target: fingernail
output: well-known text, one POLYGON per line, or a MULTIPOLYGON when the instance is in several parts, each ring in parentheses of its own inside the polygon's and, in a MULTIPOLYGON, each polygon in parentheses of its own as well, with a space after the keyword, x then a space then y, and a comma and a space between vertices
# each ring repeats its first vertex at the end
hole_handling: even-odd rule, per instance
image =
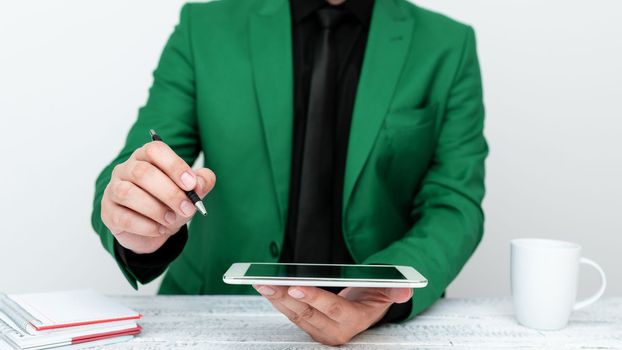
POLYGON ((198 176, 197 179, 199 187, 199 191, 204 192, 205 192, 206 188, 206 183, 204 179, 200 176, 198 176))
POLYGON ((299 289, 297 289, 293 288, 295 289, 290 289, 288 290, 288 294, 292 297, 298 299, 302 298, 306 295, 299 289))
POLYGON ((189 217, 190 216, 194 213, 194 207, 192 203, 190 201, 184 200, 181 204, 181 209, 184 214, 189 217))
POLYGON ((266 286, 262 286, 258 288, 257 287, 257 291, 261 294, 266 296, 270 296, 274 294, 276 292, 271 288, 266 286))
POLYGON ((181 180, 184 185, 187 189, 191 189, 195 187, 196 183, 196 181, 194 177, 189 173, 188 172, 184 172, 181 176, 181 180))
POLYGON ((170 211, 168 211, 165 215, 165 221, 170 224, 174 224, 176 220, 176 216, 174 212, 170 211))
POLYGON ((159 233, 162 234, 166 234, 167 232, 167 231, 166 227, 165 227, 161 225, 160 225, 159 229, 159 233))

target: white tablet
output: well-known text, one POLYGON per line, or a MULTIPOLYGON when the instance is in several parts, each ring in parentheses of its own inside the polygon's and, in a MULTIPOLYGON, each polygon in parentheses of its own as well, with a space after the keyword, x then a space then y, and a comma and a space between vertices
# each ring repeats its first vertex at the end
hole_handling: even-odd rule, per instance
POLYGON ((380 265, 352 265, 330 264, 296 264, 290 263, 286 264, 268 263, 234 263, 223 276, 223 281, 228 284, 251 284, 297 286, 348 287, 414 288, 424 288, 427 284, 427 279, 412 267, 408 266, 380 265))

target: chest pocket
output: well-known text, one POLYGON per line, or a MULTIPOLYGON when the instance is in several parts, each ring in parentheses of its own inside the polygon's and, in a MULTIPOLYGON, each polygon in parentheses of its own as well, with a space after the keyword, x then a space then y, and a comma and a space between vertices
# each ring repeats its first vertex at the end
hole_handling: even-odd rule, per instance
POLYGON ((426 173, 435 150, 436 131, 438 104, 432 104, 423 108, 401 109, 389 111, 384 122, 376 166, 378 172, 385 181, 385 185, 390 191, 395 191, 396 195, 408 198, 414 194, 422 177, 426 173))
POLYGON ((388 142, 393 152, 402 153, 401 151, 416 150, 425 151, 432 146, 432 142, 434 138, 437 113, 437 104, 431 104, 423 108, 411 109, 401 109, 389 111, 385 119, 384 126, 384 130, 388 139, 388 142))

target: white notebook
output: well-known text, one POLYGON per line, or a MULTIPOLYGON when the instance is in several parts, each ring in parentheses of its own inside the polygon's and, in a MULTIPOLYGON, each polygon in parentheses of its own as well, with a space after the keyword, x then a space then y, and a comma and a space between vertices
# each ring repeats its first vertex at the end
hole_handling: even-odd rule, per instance
POLYGON ((6 343, 5 348, 8 346, 15 349, 31 350, 48 349, 63 346, 87 344, 95 345, 98 340, 105 344, 111 339, 120 338, 134 335, 139 333, 141 329, 137 324, 118 325, 112 326, 105 324, 96 324, 97 327, 88 329, 76 327, 81 329, 66 328, 53 332, 37 335, 31 335, 17 328, 15 324, 0 311, 0 339, 6 343))
MULTIPOLYGON (((65 345, 61 348, 64 350, 72 350, 89 349, 93 349, 102 347, 106 345, 114 344, 130 340, 134 337, 130 335, 131 336, 123 336, 92 341, 93 342, 75 344, 71 345, 65 345)), ((1 338, 0 339, 0 350, 15 350, 15 347, 10 344, 1 338)), ((48 347, 40 347, 38 348, 34 348, 31 350, 51 349, 48 347)))
POLYGON ((61 292, 8 295, 0 294, 0 339, 4 339, 5 345, 9 344, 13 348, 35 350, 69 345, 76 346, 83 344, 104 344, 109 342, 111 338, 125 339, 140 332, 141 328, 136 322, 140 314, 116 302, 89 290, 74 290, 61 292))
POLYGON ((70 327, 82 326, 100 323, 120 322, 140 319, 140 314, 114 301, 91 290, 75 290, 55 292, 5 295, 4 306, 0 305, 0 309, 5 310, 8 315, 19 327, 32 334, 42 331, 70 327))

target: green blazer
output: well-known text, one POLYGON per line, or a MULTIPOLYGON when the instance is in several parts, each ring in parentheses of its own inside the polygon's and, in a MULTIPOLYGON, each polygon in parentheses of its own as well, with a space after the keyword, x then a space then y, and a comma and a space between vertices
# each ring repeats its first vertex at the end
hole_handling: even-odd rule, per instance
MULTIPOLYGON (((478 245, 483 231, 484 162, 489 149, 483 135, 484 113, 480 73, 473 30, 467 26, 414 5, 405 0, 376 0, 354 107, 348 148, 343 195, 343 235, 349 252, 357 263, 412 265, 429 279, 429 286, 414 292, 411 317, 430 306, 453 280, 478 245)), ((146 104, 142 107, 120 154, 98 175, 91 223, 105 247, 114 256, 113 237, 100 219, 101 197, 115 165, 126 160, 134 150, 149 141, 148 129, 154 128, 189 165, 203 152, 205 166, 213 170, 219 180, 207 200, 208 217, 195 216, 189 226, 189 240, 182 254, 170 265, 159 291, 165 294, 254 294, 252 287, 223 284, 222 275, 233 261, 277 262, 285 233, 292 152, 293 96, 293 71, 289 0, 225 0, 184 5, 180 20, 163 51, 146 104)), ((138 280, 121 262, 120 269, 135 288, 138 280)))

